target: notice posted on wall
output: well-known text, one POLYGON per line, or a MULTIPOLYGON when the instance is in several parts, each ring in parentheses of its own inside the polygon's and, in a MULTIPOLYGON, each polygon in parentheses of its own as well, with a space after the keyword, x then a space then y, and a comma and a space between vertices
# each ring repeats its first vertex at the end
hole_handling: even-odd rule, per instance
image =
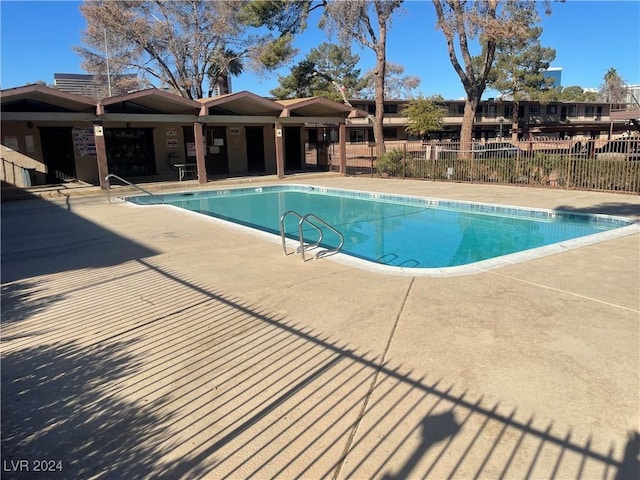
POLYGON ((3 142, 4 146, 12 150, 17 151, 19 150, 18 138, 14 136, 5 136, 3 140, 3 142))
POLYGON ((76 127, 72 129, 73 144, 78 149, 80 157, 97 157, 96 150, 94 131, 92 128, 86 128, 76 127))
POLYGON ((24 140, 25 138, 25 142, 26 152, 29 153, 34 153, 35 151, 35 145, 34 136, 32 135, 25 135, 24 140))
POLYGON ((187 142, 186 145, 187 157, 195 157, 196 155, 196 149, 195 142, 187 142))

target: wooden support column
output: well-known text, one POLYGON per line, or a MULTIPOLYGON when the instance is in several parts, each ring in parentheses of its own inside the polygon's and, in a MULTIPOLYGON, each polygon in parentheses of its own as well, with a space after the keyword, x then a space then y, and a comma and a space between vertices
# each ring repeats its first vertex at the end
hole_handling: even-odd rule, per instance
POLYGON ((100 188, 106 190, 108 186, 108 182, 105 177, 109 174, 105 140, 104 133, 104 128, 102 124, 94 124, 94 135, 96 151, 97 163, 100 188))
POLYGON ((203 127, 201 123, 195 121, 194 126, 194 138, 196 154, 196 164, 198 180, 198 183, 202 185, 207 183, 207 176, 205 158, 205 150, 203 132, 203 127))
POLYGON ((284 131, 282 123, 275 122, 275 142, 276 164, 278 178, 285 178, 285 169, 284 146, 284 131))
POLYGON ((346 175, 346 123, 340 123, 339 126, 339 171, 341 175, 346 175))
POLYGON ((105 112, 104 105, 100 102, 96 107, 96 118, 94 122, 94 138, 96 150, 97 166, 98 170, 99 184, 101 189, 108 189, 108 183, 105 177, 109 174, 103 123, 102 118, 105 112))

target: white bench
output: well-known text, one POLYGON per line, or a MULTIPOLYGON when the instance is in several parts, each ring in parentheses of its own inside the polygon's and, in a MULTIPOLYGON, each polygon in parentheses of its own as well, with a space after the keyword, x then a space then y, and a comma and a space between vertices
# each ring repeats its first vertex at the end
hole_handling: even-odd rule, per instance
POLYGON ((186 175, 191 175, 195 176, 197 173, 197 163, 182 163, 173 165, 178 169, 179 181, 182 181, 186 175))

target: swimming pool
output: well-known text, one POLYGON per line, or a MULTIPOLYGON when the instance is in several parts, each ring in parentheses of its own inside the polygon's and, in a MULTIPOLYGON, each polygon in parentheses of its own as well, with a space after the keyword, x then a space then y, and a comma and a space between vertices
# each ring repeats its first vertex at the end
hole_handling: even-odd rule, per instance
MULTIPOLYGON (((535 209, 356 191, 304 185, 274 185, 268 186, 132 197, 127 200, 141 205, 158 203, 158 196, 166 204, 275 235, 280 236, 280 218, 287 211, 316 215, 342 233, 345 243, 341 251, 361 266, 393 273, 454 275, 469 273, 521 261, 631 233, 639 228, 627 219, 601 215, 590 215, 535 209)), ((288 238, 298 238, 298 217, 289 214, 283 222, 288 238)), ((327 248, 336 248, 340 237, 318 223, 324 235, 322 245, 327 248)), ((316 241, 318 234, 306 224, 304 231, 305 241, 316 241)))

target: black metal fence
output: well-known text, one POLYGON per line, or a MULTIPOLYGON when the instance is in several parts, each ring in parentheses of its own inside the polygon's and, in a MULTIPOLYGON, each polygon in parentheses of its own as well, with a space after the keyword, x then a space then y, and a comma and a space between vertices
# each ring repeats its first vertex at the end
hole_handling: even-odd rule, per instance
MULTIPOLYGON (((640 138, 627 138, 616 140, 595 140, 579 141, 539 140, 513 143, 502 141, 493 141, 485 143, 473 143, 471 149, 461 150, 458 142, 386 142, 387 153, 383 158, 377 159, 374 144, 348 144, 347 149, 347 174, 362 174, 375 176, 478 183, 488 183, 628 193, 640 193, 640 138)), ((332 169, 337 169, 337 156, 333 155, 332 169)))

